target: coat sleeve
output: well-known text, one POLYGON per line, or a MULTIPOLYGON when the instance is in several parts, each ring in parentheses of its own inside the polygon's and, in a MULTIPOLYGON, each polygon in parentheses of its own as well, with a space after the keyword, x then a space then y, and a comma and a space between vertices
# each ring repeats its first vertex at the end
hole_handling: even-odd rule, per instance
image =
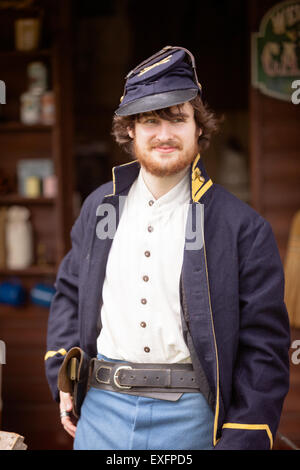
POLYGON ((70 250, 63 259, 59 267, 55 283, 56 292, 51 303, 48 321, 47 336, 47 351, 45 355, 45 365, 46 375, 53 398, 57 401, 59 400, 59 392, 57 386, 57 378, 59 369, 68 350, 75 346, 79 346, 78 307, 78 283, 83 236, 87 218, 87 201, 83 205, 79 216, 72 227, 71 234, 71 239, 72 245, 70 250))
POLYGON ((288 316, 284 302, 284 279, 282 265, 273 233, 269 223, 265 220, 255 232, 252 242, 243 240, 240 244, 240 276, 239 287, 240 309, 239 342, 232 386, 232 400, 222 430, 222 435, 215 448, 222 450, 230 449, 243 450, 251 449, 256 450, 266 450, 272 448, 280 418, 284 399, 288 391, 289 383, 289 355, 290 337, 288 316))

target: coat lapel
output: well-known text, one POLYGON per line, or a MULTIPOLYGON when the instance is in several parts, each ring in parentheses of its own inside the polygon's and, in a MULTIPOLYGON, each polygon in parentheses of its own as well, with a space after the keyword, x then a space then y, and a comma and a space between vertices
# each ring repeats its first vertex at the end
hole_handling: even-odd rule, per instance
POLYGON ((93 357, 97 354, 96 344, 101 328, 101 322, 102 290, 106 272, 106 267, 109 253, 115 233, 117 229, 126 197, 133 182, 136 178, 140 168, 137 160, 123 165, 113 168, 113 190, 112 194, 105 195, 98 205, 93 218, 91 228, 91 244, 89 252, 89 262, 84 281, 85 288, 84 297, 84 302, 81 328, 84 333, 85 342, 82 347, 93 357))
POLYGON ((185 309, 188 317, 189 329, 194 346, 200 363, 204 371, 214 398, 215 406, 215 415, 214 440, 216 443, 216 435, 220 409, 219 378, 219 367, 218 356, 210 294, 208 267, 205 245, 205 211, 207 211, 208 193, 213 184, 206 171, 199 154, 191 165, 190 174, 190 181, 191 197, 187 219, 184 254, 181 279, 185 300, 185 309))

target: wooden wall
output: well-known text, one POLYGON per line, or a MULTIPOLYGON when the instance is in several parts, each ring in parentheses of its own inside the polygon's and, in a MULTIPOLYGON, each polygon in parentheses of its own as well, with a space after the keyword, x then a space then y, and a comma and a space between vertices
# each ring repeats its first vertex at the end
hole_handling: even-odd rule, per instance
MULTIPOLYGON (((264 95, 258 90, 250 87, 249 103, 250 137, 251 185, 252 204, 272 225, 283 262, 285 257, 291 221, 296 211, 300 209, 300 106, 264 95)), ((257 32, 263 15, 273 6, 279 2, 272 0, 250 0, 249 5, 249 12, 250 32, 257 32)))

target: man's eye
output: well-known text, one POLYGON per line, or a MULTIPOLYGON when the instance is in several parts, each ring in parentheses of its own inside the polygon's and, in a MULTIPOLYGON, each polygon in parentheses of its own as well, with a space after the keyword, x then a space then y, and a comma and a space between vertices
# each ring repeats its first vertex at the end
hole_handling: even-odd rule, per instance
POLYGON ((144 123, 149 124, 154 124, 158 121, 157 120, 153 118, 149 118, 145 120, 144 123))
POLYGON ((178 117, 180 118, 175 118, 171 121, 174 123, 179 123, 184 122, 184 118, 178 117))

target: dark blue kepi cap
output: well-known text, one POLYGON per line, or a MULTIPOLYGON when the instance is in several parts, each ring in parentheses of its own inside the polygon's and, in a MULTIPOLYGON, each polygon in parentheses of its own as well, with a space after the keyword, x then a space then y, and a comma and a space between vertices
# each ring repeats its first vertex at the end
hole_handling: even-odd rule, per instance
POLYGON ((167 46, 139 65, 128 74, 120 104, 115 114, 121 116, 125 116, 152 111, 180 104, 191 100, 196 97, 199 92, 201 97, 201 86, 198 80, 195 66, 194 57, 186 48, 167 46))

